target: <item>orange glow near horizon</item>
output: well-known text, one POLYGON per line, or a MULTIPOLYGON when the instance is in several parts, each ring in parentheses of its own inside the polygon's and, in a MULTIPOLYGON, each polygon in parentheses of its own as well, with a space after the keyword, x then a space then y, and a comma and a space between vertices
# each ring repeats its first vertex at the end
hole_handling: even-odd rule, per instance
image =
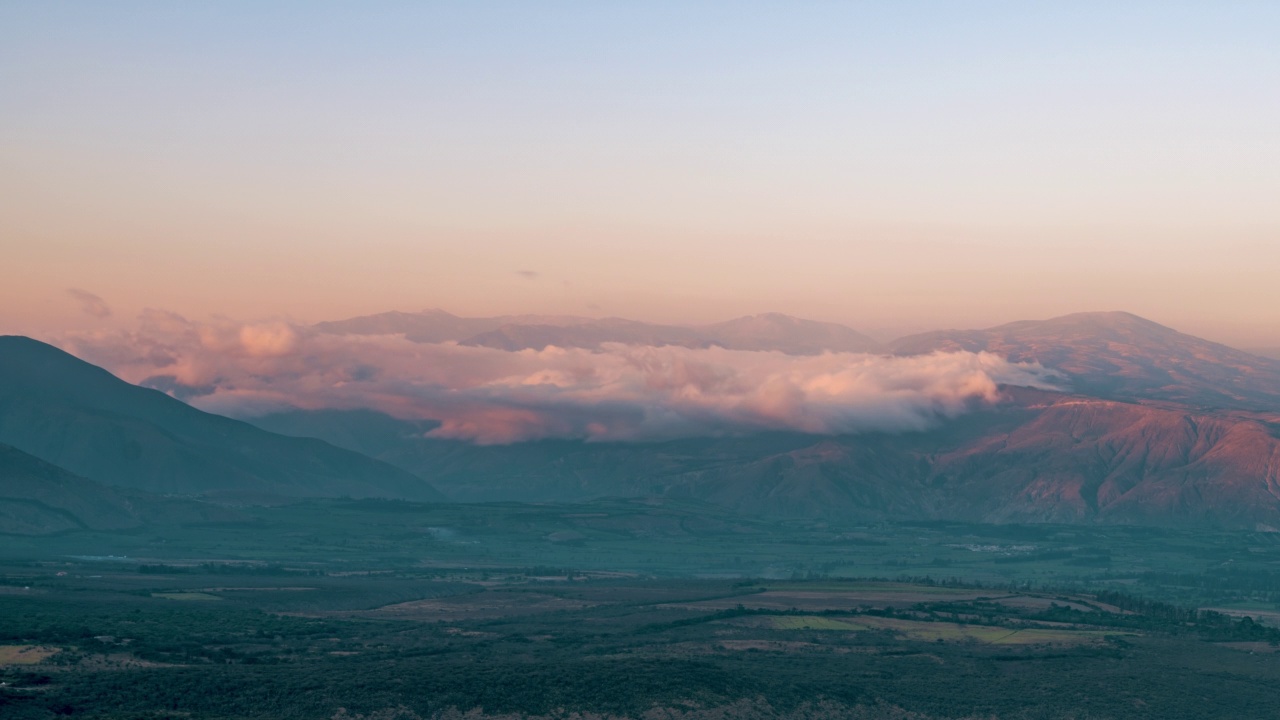
POLYGON ((147 307, 199 318, 311 322, 393 310, 440 308, 465 316, 531 313, 612 316, 671 323, 699 323, 770 311, 844 324, 882 339, 942 327, 979 327, 1090 310, 1126 310, 1192 334, 1242 347, 1280 346, 1280 219, 1273 196, 1280 185, 1280 56, 1270 51, 1277 9, 1257 6, 1220 12, 1107 7, 1107 24, 1084 6, 988 10, 831 7, 808 15, 769 10, 595 8, 577 13, 513 6, 489 15, 466 7, 398 8, 380 14, 319 7, 312 14, 192 7, 159 14, 144 9, 5 7, 0 14, 0 236, 0 332, 37 335, 130 324, 147 307))

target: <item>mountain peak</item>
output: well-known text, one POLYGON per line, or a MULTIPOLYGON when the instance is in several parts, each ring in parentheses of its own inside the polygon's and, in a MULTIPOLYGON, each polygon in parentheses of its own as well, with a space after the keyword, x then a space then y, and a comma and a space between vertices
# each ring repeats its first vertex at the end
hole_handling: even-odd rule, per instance
POLYGON ((902 356, 942 351, 992 352, 1015 362, 1036 362, 1069 375, 1078 391, 1121 400, 1160 400, 1236 409, 1273 410, 1280 407, 1280 363, 1189 335, 1131 313, 1114 311, 1077 313, 1038 321, 1021 321, 981 330, 948 330, 909 336, 890 343, 891 351, 902 356))

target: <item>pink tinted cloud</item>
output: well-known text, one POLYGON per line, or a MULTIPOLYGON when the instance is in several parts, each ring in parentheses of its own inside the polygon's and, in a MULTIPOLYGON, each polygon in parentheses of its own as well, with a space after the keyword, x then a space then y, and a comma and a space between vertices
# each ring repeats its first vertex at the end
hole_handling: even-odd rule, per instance
POLYGON ((1011 363, 993 354, 960 352, 904 357, 841 353, 794 357, 780 353, 609 344, 598 350, 550 348, 512 352, 482 347, 412 343, 398 336, 342 336, 321 334, 286 324, 195 323, 170 313, 149 311, 133 331, 78 334, 62 339, 64 348, 131 381, 161 387, 206 410, 243 417, 284 409, 371 408, 404 418, 439 420, 434 436, 494 444, 551 437, 599 440, 645 440, 779 430, 824 434, 925 429, 938 421, 999 400, 1001 384, 1052 388, 1055 376, 1038 365, 1011 363))
POLYGON ((66 292, 79 306, 82 313, 97 319, 106 319, 112 315, 112 311, 109 305, 99 295, 77 288, 69 288, 66 292))

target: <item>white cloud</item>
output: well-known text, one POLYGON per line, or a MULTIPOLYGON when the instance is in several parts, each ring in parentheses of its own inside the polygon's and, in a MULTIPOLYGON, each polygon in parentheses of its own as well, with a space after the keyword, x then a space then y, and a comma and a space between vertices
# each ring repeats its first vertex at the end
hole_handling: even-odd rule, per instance
POLYGON ((639 440, 777 430, 835 434, 875 430, 915 430, 999 400, 1000 384, 1052 387, 1055 375, 1036 364, 1011 363, 993 354, 961 352, 905 357, 842 353, 794 357, 780 353, 606 344, 600 351, 555 348, 512 352, 489 348, 409 342, 398 336, 334 336, 282 324, 193 323, 170 313, 152 311, 130 332, 81 334, 63 339, 65 348, 134 382, 148 382, 177 392, 199 408, 244 417, 284 408, 373 408, 401 417, 439 420, 436 436, 496 443, 551 437, 609 440, 639 440))

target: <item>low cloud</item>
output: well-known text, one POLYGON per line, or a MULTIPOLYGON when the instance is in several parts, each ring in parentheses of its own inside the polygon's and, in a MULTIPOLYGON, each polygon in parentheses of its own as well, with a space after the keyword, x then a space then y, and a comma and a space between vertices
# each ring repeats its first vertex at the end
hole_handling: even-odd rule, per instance
POLYGON ((75 288, 69 288, 66 293, 77 302, 81 311, 88 316, 98 319, 104 319, 112 316, 112 310, 100 296, 84 290, 75 288))
POLYGON ((63 347, 130 380, 167 390, 206 410, 243 417, 289 408, 371 408, 404 418, 437 420, 440 425, 431 435, 493 444, 552 437, 597 440, 649 440, 781 430, 825 434, 922 429, 1000 399, 1000 384, 1052 388, 1055 375, 1036 364, 1011 363, 993 354, 961 352, 905 357, 842 353, 793 357, 779 353, 609 344, 598 350, 550 348, 512 352, 489 348, 414 343, 397 336, 335 336, 285 324, 194 323, 171 313, 148 311, 133 331, 83 334, 63 339, 63 347))
POLYGON ((526 280, 535 280, 539 278, 541 274, 537 271, 531 270, 520 270, 515 273, 526 280))

